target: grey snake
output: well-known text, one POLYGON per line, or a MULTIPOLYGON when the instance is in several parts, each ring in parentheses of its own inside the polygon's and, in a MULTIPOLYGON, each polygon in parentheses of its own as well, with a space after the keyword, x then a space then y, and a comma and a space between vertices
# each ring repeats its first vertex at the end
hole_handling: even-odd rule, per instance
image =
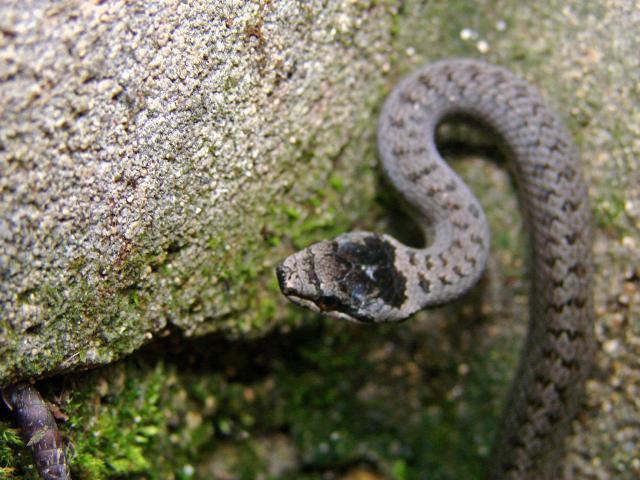
POLYGON ((484 123, 497 133, 513 173, 528 234, 531 285, 529 326, 518 367, 503 410, 487 469, 487 479, 553 479, 561 477, 562 444, 576 414, 593 354, 593 313, 591 287, 591 222, 587 188, 580 171, 579 156, 567 129, 534 87, 503 68, 472 59, 451 59, 427 65, 402 80, 388 97, 381 112, 377 131, 379 156, 385 175, 409 204, 429 243, 423 248, 410 248, 384 233, 352 232, 319 242, 287 258, 276 268, 281 291, 295 303, 336 318, 371 323, 402 321, 420 310, 450 302, 472 287, 483 273, 491 241, 485 215, 477 199, 442 158, 436 147, 435 130, 445 120, 460 116, 484 123))

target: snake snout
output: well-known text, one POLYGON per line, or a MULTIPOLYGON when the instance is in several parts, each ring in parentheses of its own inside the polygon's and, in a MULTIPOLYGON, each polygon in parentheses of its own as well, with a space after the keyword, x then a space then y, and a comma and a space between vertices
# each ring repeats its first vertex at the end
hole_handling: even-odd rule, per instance
POLYGON ((283 293, 287 294, 289 289, 287 283, 288 285, 288 281, 289 275, 287 269, 285 265, 286 261, 279 264, 276 268, 276 274, 278 282, 280 288, 283 293))
POLYGON ((295 254, 282 261, 276 268, 276 275, 280 289, 285 296, 289 297, 292 295, 298 295, 301 288, 301 284, 298 272, 295 254))

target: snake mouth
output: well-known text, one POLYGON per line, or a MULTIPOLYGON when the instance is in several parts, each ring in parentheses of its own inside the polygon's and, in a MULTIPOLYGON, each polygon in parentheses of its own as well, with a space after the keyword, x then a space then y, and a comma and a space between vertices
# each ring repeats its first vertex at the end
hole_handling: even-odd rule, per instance
POLYGON ((280 289, 287 298, 294 303, 305 307, 317 312, 322 312, 321 308, 313 299, 309 299, 302 296, 300 291, 291 285, 291 271, 286 265, 285 267, 286 260, 276 267, 276 275, 280 289))
POLYGON ((290 301, 298 305, 306 308, 313 312, 325 315, 336 319, 359 323, 372 323, 368 321, 352 315, 335 307, 334 305, 330 306, 327 304, 326 299, 321 298, 315 299, 301 297, 294 294, 288 294, 287 297, 290 301))

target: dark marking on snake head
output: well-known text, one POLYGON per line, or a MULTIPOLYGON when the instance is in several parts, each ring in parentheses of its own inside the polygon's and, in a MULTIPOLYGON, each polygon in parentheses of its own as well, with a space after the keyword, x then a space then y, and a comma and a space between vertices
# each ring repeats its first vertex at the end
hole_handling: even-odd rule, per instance
POLYGON ((412 105, 417 103, 419 102, 419 98, 415 93, 415 92, 409 90, 405 90, 401 92, 400 97, 401 101, 412 105))
POLYGON ((533 102, 532 104, 531 102, 531 108, 532 114, 533 116, 537 116, 538 112, 542 110, 544 107, 538 103, 533 102))
POLYGON ((378 235, 369 235, 361 242, 337 242, 336 258, 349 267, 348 271, 338 280, 338 284, 344 294, 349 296, 353 307, 357 309, 376 299, 380 299, 386 304, 398 309, 406 299, 406 280, 403 274, 397 270, 394 264, 395 260, 395 248, 378 235))
POLYGON ((543 177, 545 173, 549 168, 550 167, 546 164, 542 163, 535 163, 533 167, 532 173, 532 177, 541 178, 543 177))
MULTIPOLYGON (((415 147, 414 147, 412 151, 413 154, 422 156, 423 155, 427 152, 427 147, 423 145, 419 145, 415 147)), ((420 136, 420 132, 415 131, 415 136, 420 136)))
POLYGON ((459 265, 455 265, 452 269, 454 273, 456 273, 460 278, 464 278, 466 275, 467 274, 463 273, 459 265))
POLYGON ((549 151, 553 153, 560 153, 564 151, 565 147, 565 145, 564 145, 559 142, 555 142, 549 147, 549 151))
POLYGON ((285 290, 288 288, 287 285, 287 272, 285 266, 284 268, 284 264, 281 264, 276 267, 276 275, 279 285, 281 289, 286 294, 285 290))
POLYGON ((427 195, 431 197, 435 197, 439 192, 440 194, 442 190, 438 187, 434 186, 430 186, 427 190, 427 195))
POLYGON ((580 236, 576 233, 574 232, 564 236, 565 240, 568 245, 574 245, 578 239, 579 237, 580 236))
POLYGON ((400 309, 406 298, 406 277, 395 267, 395 247, 382 237, 374 234, 345 234, 331 241, 320 242, 287 258, 277 269, 278 282, 283 293, 294 302, 324 313, 339 312, 351 319, 367 322, 371 322, 378 318, 383 310, 400 309))
POLYGON ((419 82, 429 89, 433 89, 432 77, 429 75, 420 74, 417 78, 419 82))
POLYGON ((552 189, 554 188, 550 188, 545 190, 541 191, 540 195, 540 199, 544 202, 547 203, 552 196, 556 196, 558 194, 552 189))
POLYGON ((578 262, 568 267, 567 272, 575 275, 579 277, 582 277, 588 273, 588 270, 586 266, 582 262, 578 262))

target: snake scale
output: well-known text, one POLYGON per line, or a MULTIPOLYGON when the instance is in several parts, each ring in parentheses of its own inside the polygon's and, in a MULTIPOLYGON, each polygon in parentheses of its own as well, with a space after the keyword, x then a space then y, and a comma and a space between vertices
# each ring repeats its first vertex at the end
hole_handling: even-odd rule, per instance
POLYGON ((483 271, 489 250, 490 236, 485 216, 475 196, 439 155, 435 140, 436 126, 453 117, 465 117, 488 125, 499 135, 517 185, 520 203, 528 233, 531 285, 529 326, 518 367, 505 404, 487 469, 487 479, 561 479, 562 444, 576 413, 593 354, 593 313, 591 289, 591 226, 587 187, 580 172, 578 154, 567 129, 534 87, 503 68, 472 59, 449 59, 425 66, 402 80, 386 99, 378 124, 378 149, 384 173, 409 204, 429 243, 423 248, 409 248, 386 234, 351 232, 315 244, 286 258, 276 269, 281 291, 293 302, 336 318, 371 323, 402 321, 424 308, 440 305, 457 298, 477 282, 483 271))

